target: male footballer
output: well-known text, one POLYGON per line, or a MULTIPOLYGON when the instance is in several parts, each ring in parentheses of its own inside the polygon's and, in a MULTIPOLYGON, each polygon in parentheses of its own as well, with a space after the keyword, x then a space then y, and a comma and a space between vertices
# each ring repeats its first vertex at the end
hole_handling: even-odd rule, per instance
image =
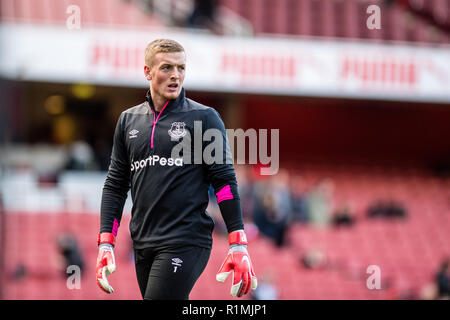
POLYGON ((232 276, 231 296, 241 297, 257 287, 257 281, 247 249, 247 244, 234 168, 226 158, 230 151, 223 122, 215 110, 187 98, 183 86, 186 62, 185 50, 178 42, 167 39, 157 39, 146 47, 144 73, 151 85, 146 97, 146 101, 121 113, 115 129, 111 161, 103 190, 101 205, 100 230, 98 238, 99 251, 96 268, 96 281, 100 288, 108 294, 114 291, 107 278, 116 268, 114 248, 127 195, 130 188, 133 203, 132 216, 129 227, 133 243, 137 281, 143 299, 188 299, 194 285, 206 266, 211 253, 214 222, 206 211, 208 203, 208 189, 212 184, 227 229, 230 249, 216 276, 217 281, 224 282, 231 272, 232 276), (194 121, 200 125, 203 132, 209 129, 221 130, 224 161, 186 161, 186 153, 182 158, 173 156, 172 148, 185 136, 194 136, 194 121))

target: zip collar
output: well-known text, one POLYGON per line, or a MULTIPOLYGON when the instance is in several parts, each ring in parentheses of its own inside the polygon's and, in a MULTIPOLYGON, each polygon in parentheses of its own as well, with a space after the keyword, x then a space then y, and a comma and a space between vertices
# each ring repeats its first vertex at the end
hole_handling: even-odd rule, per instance
POLYGON ((181 104, 185 97, 185 92, 183 87, 177 99, 173 100, 167 100, 164 105, 160 112, 157 115, 157 111, 154 108, 153 102, 151 98, 150 89, 147 93, 146 96, 146 100, 153 114, 152 128, 151 139, 151 149, 155 148, 154 147, 154 134, 157 123, 160 117, 163 113, 165 110, 167 114, 167 112, 177 107, 181 104))
MULTIPOLYGON (((182 106, 182 104, 185 98, 185 89, 182 87, 181 91, 177 99, 173 100, 169 100, 169 101, 168 105, 164 108, 165 113, 180 106, 182 106)), ((151 93, 149 89, 146 94, 145 98, 148 103, 149 107, 153 113, 162 113, 163 109, 159 112, 155 110, 153 102, 151 97, 151 93)))

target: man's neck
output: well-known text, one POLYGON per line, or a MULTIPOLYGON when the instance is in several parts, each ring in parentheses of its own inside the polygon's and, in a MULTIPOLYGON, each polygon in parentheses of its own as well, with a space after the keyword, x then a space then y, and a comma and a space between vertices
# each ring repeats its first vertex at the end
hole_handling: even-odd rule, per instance
POLYGON ((161 112, 166 102, 167 101, 161 98, 153 98, 152 96, 152 100, 154 108, 157 112, 161 112))
POLYGON ((158 112, 161 112, 167 100, 163 97, 156 94, 150 89, 151 98, 154 109, 158 112))

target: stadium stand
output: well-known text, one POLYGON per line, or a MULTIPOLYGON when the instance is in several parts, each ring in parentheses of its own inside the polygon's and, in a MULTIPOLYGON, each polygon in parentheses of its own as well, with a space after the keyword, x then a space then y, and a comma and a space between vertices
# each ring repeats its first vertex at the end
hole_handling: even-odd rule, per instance
POLYGON ((67 8, 71 5, 77 5, 82 15, 82 21, 84 26, 89 27, 99 26, 106 27, 159 27, 163 26, 163 21, 156 16, 147 14, 134 4, 124 1, 116 1, 106 0, 90 1, 82 0, 74 1, 64 0, 60 1, 56 0, 36 0, 38 1, 22 0, 17 1, 11 0, 1 1, 0 20, 7 23, 33 24, 46 25, 65 25, 68 17, 67 8))
MULTIPOLYGON (((217 0, 216 19, 223 27, 238 23, 251 25, 247 28, 255 35, 298 35, 312 37, 367 39, 389 41, 407 41, 429 43, 449 43, 450 7, 445 0, 417 1, 385 1, 319 0, 250 0, 246 1, 232 0, 217 0), (366 24, 367 15, 366 10, 370 4, 379 5, 383 13, 381 17, 383 28, 379 30, 371 30, 359 27, 366 24)), ((124 26, 131 27, 161 27, 165 25, 173 26, 175 22, 171 19, 167 19, 167 11, 172 15, 188 15, 189 6, 180 6, 183 2, 174 0, 154 1, 78 0, 74 1, 64 0, 3 0, 1 3, 0 18, 3 22, 14 23, 65 24, 67 17, 66 8, 70 5, 78 5, 83 15, 83 25, 110 27, 124 26), (161 7, 168 10, 156 10, 161 7)), ((221 30, 226 33, 230 30, 221 30)))
MULTIPOLYGON (((440 262, 450 255, 450 240, 449 181, 430 177, 420 172, 406 173, 400 169, 390 171, 366 168, 350 167, 338 169, 331 167, 311 165, 307 170, 301 170, 306 182, 307 188, 325 177, 331 178, 336 185, 335 202, 344 197, 355 203, 355 224, 346 228, 327 227, 323 229, 299 222, 292 223, 288 232, 288 245, 280 249, 274 246, 271 240, 262 235, 251 240, 250 250, 256 271, 261 276, 272 272, 280 299, 386 299, 419 298, 427 285, 432 284, 440 262), (366 209, 378 196, 377 190, 389 189, 392 197, 407 204, 408 215, 405 219, 391 220, 373 220, 367 217, 366 209), (323 251, 326 263, 320 269, 308 269, 301 265, 301 256, 314 247, 323 251), (366 269, 371 265, 377 265, 381 271, 381 290, 368 290, 366 282, 370 275, 366 269), (281 265, 283 269, 269 268, 274 259, 281 265)), ((6 264, 5 299, 95 299, 104 298, 104 294, 95 287, 94 274, 97 249, 95 242, 98 226, 98 216, 88 213, 35 214, 31 213, 9 212, 6 216, 6 236, 9 240, 6 245, 6 264), (62 233, 73 234, 79 242, 86 264, 86 270, 82 279, 81 290, 67 290, 66 279, 58 268, 59 256, 55 239, 62 233)), ((122 222, 116 253, 119 268, 110 281, 117 289, 111 299, 140 299, 134 273, 134 266, 131 259, 128 227, 129 215, 122 222)), ((211 257, 207 267, 191 294, 191 299, 229 299, 228 288, 215 281, 215 274, 222 261, 227 245, 225 238, 216 232, 211 257)))
POLYGON ((335 37, 423 42, 449 43, 448 30, 450 23, 449 7, 447 3, 438 0, 428 1, 388 1, 304 0, 300 1, 290 0, 252 0, 248 1, 228 0, 220 0, 220 4, 236 12, 252 23, 255 34, 299 35, 321 37, 335 37), (374 31, 359 27, 365 24, 367 17, 366 8, 372 4, 378 5, 383 13, 381 17, 383 29, 374 31))

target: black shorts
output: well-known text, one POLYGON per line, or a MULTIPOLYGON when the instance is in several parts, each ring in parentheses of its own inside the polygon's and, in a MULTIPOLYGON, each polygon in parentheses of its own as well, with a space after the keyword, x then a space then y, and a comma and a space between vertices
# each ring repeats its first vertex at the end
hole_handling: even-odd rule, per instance
POLYGON ((191 291, 194 285, 204 270, 210 257, 211 249, 193 246, 182 246, 163 249, 155 249, 151 248, 139 249, 134 249, 136 271, 138 283, 143 300, 188 300, 191 291))

